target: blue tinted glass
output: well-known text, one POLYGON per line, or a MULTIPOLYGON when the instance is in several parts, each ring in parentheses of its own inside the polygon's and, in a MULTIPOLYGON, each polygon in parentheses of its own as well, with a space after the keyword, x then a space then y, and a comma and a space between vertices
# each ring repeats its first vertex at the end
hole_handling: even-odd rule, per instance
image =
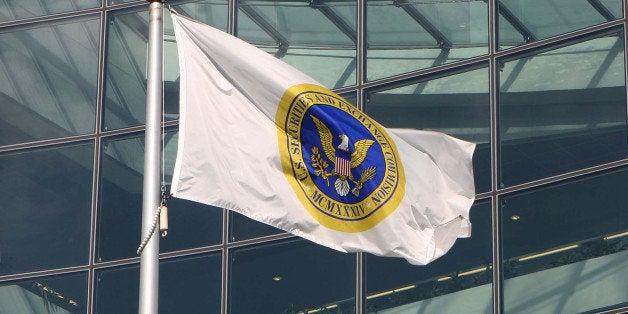
POLYGON ((369 92, 367 97, 366 112, 377 121, 387 127, 394 128, 410 128, 442 132, 477 144, 473 160, 476 192, 487 192, 491 189, 490 174, 489 87, 489 80, 487 68, 482 68, 448 76, 416 83, 412 82, 393 86, 388 89, 369 92))
POLYGON ((16 143, 86 134, 94 131, 98 72, 99 31, 100 23, 98 16, 90 16, 2 29, 0 33, 0 105, 0 145, 16 144, 16 143))
POLYGON ((0 22, 4 22, 22 19, 55 14, 93 8, 97 8, 101 6, 101 0, 57 0, 51 1, 29 0, 0 0, 0 22))
POLYGON ((461 60, 488 53, 488 7, 486 1, 432 1, 421 1, 399 0, 395 1, 367 0, 366 33, 367 59, 366 80, 370 81, 384 77, 399 74, 461 60))
MULTIPOLYGON (((148 39, 148 10, 144 7, 129 10, 115 11, 108 15, 108 19, 105 75, 106 83, 105 89, 103 129, 109 130, 145 124, 147 43, 148 39)), ((165 10, 164 15, 164 64, 163 64, 165 119, 169 120, 178 119, 179 75, 177 48, 170 14, 165 10)), ((215 2, 197 1, 178 5, 172 4, 172 7, 180 13, 223 30, 227 28, 227 1, 221 1, 215 2)))
POLYGON ((577 313, 628 301, 628 223, 628 193, 628 168, 623 168, 565 183, 556 184, 506 196, 501 203, 503 231, 504 272, 505 282, 504 292, 506 313, 577 313))
POLYGON ((0 283, 0 313, 12 313, 16 314, 27 313, 86 313, 87 309, 87 272, 81 273, 69 274, 0 283))
POLYGON ((7 201, 0 202, 0 212, 3 216, 0 220, 0 275, 10 274, 88 264, 91 217, 93 165, 93 142, 65 146, 60 146, 43 149, 20 151, 0 154, 0 185, 7 201))
POLYGON ((492 313, 492 278, 491 205, 489 201, 482 201, 475 204, 471 209, 470 216, 473 227, 472 237, 464 239, 458 239, 450 251, 442 257, 425 266, 414 266, 399 258, 389 258, 366 255, 366 313, 492 313))
MULTIPOLYGON (((221 306, 221 258, 219 254, 165 260, 161 261, 159 267, 159 313, 163 314, 170 313, 174 314, 219 313, 221 306)), ((100 270, 96 271, 95 313, 133 314, 138 313, 139 279, 139 265, 134 265, 100 270)))
POLYGON ((326 0, 305 2, 285 1, 258 0, 237 2, 238 6, 237 33, 239 37, 265 50, 309 75, 328 88, 333 88, 351 85, 356 83, 356 1, 326 0))
POLYGON ((284 242, 261 245, 234 250, 230 257, 230 284, 229 313, 312 313, 326 309, 332 311, 327 313, 355 313, 355 254, 341 253, 302 239, 295 239, 284 242))
POLYGON ((500 48, 506 48, 525 43, 532 42, 597 24, 615 20, 622 17, 622 0, 538 0, 533 2, 522 0, 498 0, 499 23, 498 31, 500 48))
POLYGON ((587 41, 505 62, 499 76, 500 83, 499 100, 499 122, 501 177, 501 186, 508 186, 577 170, 626 158, 628 154, 626 111, 625 67, 623 32, 613 32, 587 41))
MULTIPOLYGON (((103 141, 101 169, 97 253, 97 261, 103 261, 134 257, 141 235, 141 221, 144 155, 143 142, 143 135, 139 136, 108 139, 103 141)), ((161 252, 185 249, 220 243, 222 238, 222 210, 217 208, 179 199, 170 199, 168 203, 170 233, 160 241, 161 252)), ((168 133, 166 137, 166 183, 168 187, 172 173, 177 144, 175 133, 168 133)))

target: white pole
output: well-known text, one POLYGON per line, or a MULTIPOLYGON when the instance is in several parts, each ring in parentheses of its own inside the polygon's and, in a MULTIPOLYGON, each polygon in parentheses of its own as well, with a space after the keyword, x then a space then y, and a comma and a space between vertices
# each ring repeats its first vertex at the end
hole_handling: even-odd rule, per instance
MULTIPOLYGON (((163 4, 161 0, 146 0, 150 2, 149 23, 148 58, 147 82, 146 117, 144 169, 142 219, 142 236, 149 233, 153 219, 158 208, 160 199, 160 176, 161 140, 160 127, 162 116, 162 71, 163 21, 163 4)), ((150 239, 141 254, 140 273, 139 314, 158 314, 159 260, 159 234, 154 234, 150 239)))

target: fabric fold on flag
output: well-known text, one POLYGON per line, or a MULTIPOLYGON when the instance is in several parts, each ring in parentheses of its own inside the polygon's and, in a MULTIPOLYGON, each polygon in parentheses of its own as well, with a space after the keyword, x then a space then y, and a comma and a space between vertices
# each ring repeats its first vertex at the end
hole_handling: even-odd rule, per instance
POLYGON ((271 55, 231 35, 172 12, 180 65, 180 118, 178 150, 171 190, 175 197, 229 209, 322 245, 344 252, 367 252, 382 256, 402 257, 416 265, 424 265, 446 253, 458 238, 470 236, 469 210, 475 198, 472 169, 472 157, 475 145, 440 133, 406 129, 386 129, 338 95, 327 89, 310 77, 271 55))

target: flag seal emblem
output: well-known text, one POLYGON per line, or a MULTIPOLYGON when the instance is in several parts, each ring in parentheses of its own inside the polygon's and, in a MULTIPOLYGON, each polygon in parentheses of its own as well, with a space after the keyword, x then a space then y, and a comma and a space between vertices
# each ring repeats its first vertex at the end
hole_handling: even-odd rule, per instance
POLYGON ((317 85, 301 84, 292 87, 285 92, 276 115, 281 163, 285 176, 299 199, 310 215, 322 225, 333 230, 348 232, 360 232, 369 230, 395 211, 404 195, 405 189, 405 176, 396 146, 384 128, 361 111, 336 94, 317 85))

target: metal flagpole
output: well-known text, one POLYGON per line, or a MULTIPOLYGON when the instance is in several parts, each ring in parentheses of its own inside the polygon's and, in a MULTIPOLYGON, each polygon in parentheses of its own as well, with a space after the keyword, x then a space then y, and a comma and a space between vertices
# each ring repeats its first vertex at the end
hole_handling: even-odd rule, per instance
MULTIPOLYGON (((158 209, 160 197, 160 155, 161 146, 160 127, 162 116, 161 110, 163 94, 162 71, 163 21, 163 5, 162 0, 146 0, 150 2, 147 82, 146 119, 143 194, 142 219, 142 235, 149 234, 153 219, 158 209)), ((140 275, 139 314, 158 314, 159 260, 159 235, 152 234, 141 254, 140 275)))

